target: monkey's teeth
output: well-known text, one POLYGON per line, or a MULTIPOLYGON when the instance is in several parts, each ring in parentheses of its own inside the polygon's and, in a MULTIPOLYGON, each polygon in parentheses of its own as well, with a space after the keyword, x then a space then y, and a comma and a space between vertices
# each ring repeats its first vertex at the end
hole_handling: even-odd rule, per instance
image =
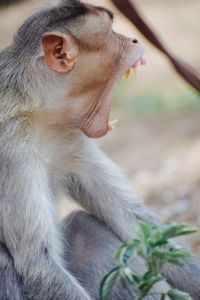
POLYGON ((113 131, 111 130, 115 129, 115 125, 118 121, 118 119, 116 119, 114 120, 109 122, 109 127, 108 125, 109 131, 113 131))
POLYGON ((135 74, 135 78, 138 79, 139 77, 139 66, 145 66, 147 62, 146 57, 143 55, 130 69, 129 68, 125 74, 126 81, 128 78, 129 80, 129 78, 131 74, 131 69, 133 68, 135 74))
POLYGON ((147 62, 147 61, 145 56, 142 56, 139 61, 136 62, 132 67, 134 71, 135 74, 135 78, 138 79, 139 77, 139 67, 144 65, 145 66, 147 62))
POLYGON ((131 67, 130 70, 129 68, 125 74, 125 79, 128 80, 131 74, 131 67))
POLYGON ((137 80, 139 77, 139 64, 138 66, 134 66, 133 69, 134 69, 135 77, 137 80))

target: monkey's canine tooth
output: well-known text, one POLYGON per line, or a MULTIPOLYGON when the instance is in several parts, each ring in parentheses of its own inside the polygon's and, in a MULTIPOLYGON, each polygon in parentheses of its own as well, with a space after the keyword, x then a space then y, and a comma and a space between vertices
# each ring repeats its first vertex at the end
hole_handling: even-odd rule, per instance
POLYGON ((118 119, 116 119, 112 121, 109 121, 109 125, 108 128, 109 126, 109 131, 113 131, 111 130, 115 129, 115 125, 118 121, 118 119))
POLYGON ((139 66, 138 65, 133 67, 135 75, 135 78, 138 79, 139 77, 139 66))
POLYGON ((125 74, 125 79, 128 80, 131 74, 131 67, 130 70, 129 68, 125 74))

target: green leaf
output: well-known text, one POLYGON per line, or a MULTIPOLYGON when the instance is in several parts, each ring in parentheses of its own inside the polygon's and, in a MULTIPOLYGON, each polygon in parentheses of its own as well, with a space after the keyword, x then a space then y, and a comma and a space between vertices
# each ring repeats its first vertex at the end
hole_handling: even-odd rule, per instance
POLYGON ((138 255, 144 259, 145 261, 149 256, 149 252, 147 248, 147 245, 145 243, 141 243, 141 244, 138 250, 138 255))
POLYGON ((129 282, 127 283, 134 284, 134 278, 133 273, 130 268, 126 267, 127 268, 123 268, 123 275, 126 280, 127 281, 129 282))
POLYGON ((151 271, 147 271, 143 276, 143 280, 145 280, 145 281, 149 279, 153 276, 151 271))
POLYGON ((126 278, 125 278, 121 276, 120 279, 121 284, 124 289, 128 288, 128 284, 126 278))
POLYGON ((141 240, 139 239, 132 239, 134 240, 130 240, 127 244, 129 246, 137 247, 141 244, 141 240))
POLYGON ((119 273, 120 267, 116 267, 107 274, 102 281, 100 287, 100 300, 108 300, 110 295, 112 291, 112 289, 118 277, 119 273))
POLYGON ((192 299, 189 294, 182 292, 178 290, 174 289, 175 290, 170 290, 167 295, 168 295, 171 300, 192 300, 192 299))
MULTIPOLYGON (((116 252, 115 257, 118 258, 118 259, 120 263, 120 265, 122 265, 126 264, 126 259, 124 259, 124 254, 125 256, 128 248, 129 248, 126 244, 124 245, 116 252)), ((127 254, 127 261, 128 259, 128 252, 127 254)))
POLYGON ((162 250, 164 251, 155 250, 153 251, 153 255, 158 258, 162 260, 169 261, 167 262, 176 263, 177 261, 178 265, 180 263, 179 259, 183 259, 191 257, 191 255, 189 253, 181 251, 175 249, 171 249, 169 250, 162 250))
POLYGON ((163 237, 166 239, 168 239, 179 236, 187 235, 192 234, 198 231, 197 230, 197 229, 191 226, 184 224, 170 223, 172 224, 165 224, 163 233, 163 237))
POLYGON ((140 230, 141 233, 145 240, 149 238, 151 234, 152 228, 150 225, 144 222, 140 222, 139 226, 140 230))
POLYGON ((130 246, 126 248, 124 252, 120 261, 122 261, 124 265, 128 265, 126 264, 129 262, 136 257, 137 253, 137 249, 131 246, 130 246))
POLYGON ((123 244, 123 245, 119 247, 116 251, 114 255, 114 258, 119 259, 119 258, 121 254, 121 250, 122 252, 124 248, 128 246, 125 244, 123 244))
MULTIPOLYGON (((159 274, 163 265, 167 262, 180 266, 183 259, 190 258, 190 254, 181 250, 182 248, 175 243, 173 239, 175 237, 196 232, 196 228, 182 224, 173 223, 169 224, 164 224, 155 228, 143 222, 141 222, 138 227, 138 233, 140 238, 131 240, 127 243, 122 245, 116 252, 115 257, 120 261, 120 266, 114 269, 106 276, 104 278, 101 284, 100 293, 100 300, 108 300, 111 294, 113 286, 118 279, 121 281, 123 287, 126 288, 130 285, 134 286, 138 290, 137 299, 142 299, 149 295, 150 291, 155 284, 160 281, 165 281, 166 279, 159 274), (146 273, 135 273, 129 268, 131 260, 139 256, 140 256, 147 268, 146 273)), ((192 298, 188 294, 175 290, 170 290, 167 295, 172 300, 191 300, 192 298)), ((165 293, 160 292, 160 296, 162 300, 165 300, 165 293)))
POLYGON ((128 251, 129 247, 125 244, 125 246, 124 244, 116 254, 118 259, 119 259, 120 265, 125 265, 128 260, 129 256, 128 258, 128 251))
POLYGON ((130 261, 136 257, 139 248, 140 242, 141 244, 140 240, 134 239, 136 240, 132 240, 128 243, 123 245, 119 248, 115 254, 115 257, 118 258, 121 265, 127 265, 130 261))
POLYGON ((156 241, 152 239, 149 241, 149 242, 152 247, 154 248, 159 246, 163 246, 168 244, 168 241, 163 239, 157 240, 156 241))
POLYGON ((129 267, 121 267, 120 269, 119 276, 121 280, 122 285, 125 289, 126 288, 130 285, 134 285, 134 286, 138 287, 138 286, 142 280, 142 278, 138 273, 134 273, 129 267))
POLYGON ((159 274, 157 276, 153 276, 145 280, 143 280, 139 286, 139 288, 143 293, 144 295, 148 295, 147 294, 155 284, 161 281, 165 281, 165 278, 159 274))
POLYGON ((134 271, 132 275, 134 280, 136 284, 139 284, 141 282, 142 278, 138 273, 134 273, 134 271))
POLYGON ((162 239, 163 239, 163 235, 161 231, 160 232, 159 228, 155 228, 157 229, 153 229, 151 235, 151 241, 158 241, 162 239))

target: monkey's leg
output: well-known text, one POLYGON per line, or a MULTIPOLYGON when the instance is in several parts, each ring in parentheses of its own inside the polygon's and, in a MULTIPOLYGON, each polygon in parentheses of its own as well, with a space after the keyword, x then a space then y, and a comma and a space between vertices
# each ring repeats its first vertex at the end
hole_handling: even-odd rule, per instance
POLYGON ((27 299, 23 294, 21 288, 20 278, 18 276, 14 268, 14 266, 12 258, 7 249, 3 244, 0 244, 0 300, 23 300, 27 299))
MULTIPOLYGON (((66 268, 76 277, 91 296, 92 299, 99 299, 99 293, 100 283, 104 276, 113 268, 117 266, 117 261, 112 257, 117 248, 121 245, 121 241, 101 222, 87 213, 82 211, 78 211, 71 214, 63 220, 63 229, 66 240, 65 254, 66 268)), ((121 284, 117 283, 112 292, 111 300, 134 300, 135 292, 134 288, 122 289, 121 284)), ((153 292, 163 291, 168 287, 166 283, 157 285, 153 292)), ((133 264, 133 269, 138 271, 144 269, 139 260, 133 264)), ((144 299, 151 300, 161 299, 157 296, 149 296, 144 299)))

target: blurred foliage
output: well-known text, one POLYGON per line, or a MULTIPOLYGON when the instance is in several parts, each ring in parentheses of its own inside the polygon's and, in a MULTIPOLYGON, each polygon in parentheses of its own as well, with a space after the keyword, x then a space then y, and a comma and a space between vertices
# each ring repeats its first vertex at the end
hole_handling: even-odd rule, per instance
POLYGON ((193 110, 200 109, 200 95, 192 89, 178 90, 174 94, 174 91, 163 92, 163 86, 158 86, 150 89, 143 92, 133 93, 134 79, 130 79, 130 81, 126 81, 122 79, 117 85, 115 90, 114 99, 114 105, 119 106, 126 111, 133 113, 142 114, 149 113, 172 112, 177 112, 185 110, 193 110))

